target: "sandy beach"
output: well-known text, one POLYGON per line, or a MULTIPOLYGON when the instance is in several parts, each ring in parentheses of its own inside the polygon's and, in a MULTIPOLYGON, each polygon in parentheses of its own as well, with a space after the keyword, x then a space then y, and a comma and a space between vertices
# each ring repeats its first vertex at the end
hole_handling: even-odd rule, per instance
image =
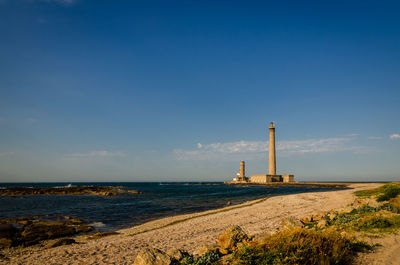
POLYGON ((132 264, 137 254, 143 247, 152 246, 166 251, 178 248, 192 252, 206 245, 215 244, 218 236, 230 225, 240 225, 249 235, 260 236, 278 231, 281 225, 281 220, 290 216, 300 217, 315 214, 320 214, 335 209, 342 209, 348 207, 354 200, 353 192, 357 190, 375 188, 382 184, 363 183, 361 184, 349 184, 350 189, 335 191, 308 193, 272 197, 248 202, 243 204, 215 210, 160 219, 127 229, 119 230, 119 234, 93 240, 87 239, 87 235, 74 238, 79 244, 49 248, 45 246, 34 246, 26 248, 18 248, 5 250, 2 254, 10 260, 0 259, 1 264, 132 264))

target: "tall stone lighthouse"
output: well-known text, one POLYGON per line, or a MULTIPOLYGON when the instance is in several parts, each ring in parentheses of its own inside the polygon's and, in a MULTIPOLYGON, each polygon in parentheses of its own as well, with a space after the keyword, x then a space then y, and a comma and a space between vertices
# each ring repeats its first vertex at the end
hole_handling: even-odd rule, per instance
POLYGON ((268 129, 269 133, 269 149, 268 172, 267 174, 257 175, 252 175, 251 178, 251 182, 259 183, 282 182, 294 182, 294 175, 278 175, 276 169, 276 157, 275 134, 275 126, 273 122, 271 122, 268 129))
POLYGON ((275 144, 275 129, 274 124, 275 123, 271 122, 269 128, 269 173, 267 174, 272 175, 276 175, 276 163, 275 144))

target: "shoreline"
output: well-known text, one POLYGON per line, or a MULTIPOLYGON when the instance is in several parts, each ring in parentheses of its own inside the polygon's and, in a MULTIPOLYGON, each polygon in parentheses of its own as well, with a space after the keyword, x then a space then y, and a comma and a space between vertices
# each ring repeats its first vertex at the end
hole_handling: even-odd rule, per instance
POLYGON ((320 192, 314 192, 274 196, 250 201, 237 205, 195 213, 162 218, 125 229, 117 230, 117 234, 93 240, 88 239, 87 236, 79 236, 74 238, 79 244, 50 248, 43 246, 34 246, 23 249, 10 249, 0 253, 9 258, 7 264, 40 264, 44 263, 49 264, 63 263, 74 264, 88 264, 92 263, 105 264, 115 263, 120 264, 132 264, 137 254, 142 248, 150 246, 166 251, 178 248, 193 252, 205 245, 213 245, 217 237, 230 225, 239 225, 248 233, 257 237, 270 233, 274 233, 279 230, 282 218, 293 216, 299 217, 326 212, 335 209, 341 209, 347 207, 354 199, 353 191, 372 188, 382 185, 378 183, 358 183, 349 185, 349 189, 320 192))
MULTIPOLYGON (((274 188, 273 192, 266 194, 253 194, 249 193, 238 197, 222 197, 192 208, 176 208, 183 210, 178 211, 172 210, 160 213, 156 212, 147 212, 143 215, 132 213, 132 220, 128 220, 130 216, 117 223, 107 223, 107 218, 93 219, 88 216, 65 212, 61 214, 49 213, 46 209, 40 213, 30 213, 21 212, 15 215, 8 214, 3 216, 0 220, 24 218, 33 219, 42 219, 48 221, 55 221, 66 216, 71 216, 74 218, 83 220, 87 224, 95 224, 92 229, 97 229, 101 232, 112 232, 129 228, 160 219, 173 217, 183 215, 197 214, 209 211, 216 211, 229 208, 229 206, 239 206, 243 204, 274 196, 279 196, 287 194, 294 194, 308 192, 323 192, 327 190, 346 189, 348 185, 339 183, 338 184, 326 183, 295 183, 277 183, 267 184, 249 183, 245 185, 235 184, 242 187, 253 186, 264 186, 269 189, 274 188), (286 189, 293 190, 293 193, 286 193, 286 189), (280 192, 275 189, 281 187, 283 191, 280 192)), ((106 186, 86 185, 80 186, 75 183, 71 186, 49 187, 8 187, 0 190, 0 198, 12 198, 29 199, 37 197, 52 199, 48 196, 86 196, 113 197, 118 194, 146 194, 137 190, 137 187, 113 186, 106 186), (12 192, 18 193, 18 196, 12 192)), ((230 184, 222 183, 205 183, 185 183, 184 186, 211 185, 225 186, 230 191, 233 187, 229 189, 230 184)), ((176 185, 176 183, 172 183, 164 185, 176 185)), ((114 209, 114 214, 119 212, 114 209)), ((105 213, 103 217, 109 217, 105 213)), ((207 201, 207 197, 203 198, 207 201)))

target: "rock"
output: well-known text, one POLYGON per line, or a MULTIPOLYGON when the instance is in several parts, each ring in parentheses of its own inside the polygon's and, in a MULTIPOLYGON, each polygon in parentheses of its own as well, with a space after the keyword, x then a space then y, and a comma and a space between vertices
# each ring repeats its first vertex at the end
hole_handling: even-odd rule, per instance
POLYGON ((0 253, 0 260, 7 260, 8 262, 9 258, 5 256, 5 255, 0 253))
POLYGON ((218 247, 216 246, 207 246, 205 245, 193 252, 193 256, 195 256, 199 257, 204 255, 205 253, 214 251, 218 250, 218 247))
POLYGON ((9 239, 13 237, 17 231, 17 229, 11 224, 0 224, 0 238, 7 238, 9 239))
POLYGON ((337 213, 333 212, 328 213, 327 215, 331 221, 332 220, 335 219, 337 217, 337 213))
POLYGON ((35 244, 42 240, 72 235, 76 233, 75 228, 70 226, 64 225, 63 223, 53 222, 36 222, 25 227, 21 234, 21 240, 24 246, 35 244))
POLYGON ((221 254, 227 254, 236 250, 237 248, 237 243, 248 241, 252 238, 246 234, 242 229, 242 228, 236 225, 237 226, 232 226, 230 227, 218 237, 218 243, 220 247, 220 250, 221 254))
POLYGON ((4 248, 10 245, 15 246, 29 246, 38 243, 43 240, 52 239, 73 235, 77 233, 86 233, 92 231, 93 227, 83 224, 83 221, 75 218, 60 216, 56 218, 60 221, 50 221, 38 220, 40 217, 26 218, 10 218, 0 219, 0 239, 4 238, 9 240, 2 240, 1 244, 4 248))
POLYGON ((70 217, 68 216, 63 217, 67 220, 68 220, 69 223, 74 224, 82 224, 83 222, 83 221, 77 218, 70 217))
POLYGON ((180 261, 186 257, 190 255, 185 251, 179 249, 175 249, 175 250, 167 252, 168 255, 172 258, 178 261, 180 261))
POLYGON ((93 227, 86 225, 78 225, 76 228, 76 233, 85 233, 89 232, 93 230, 93 227))
POLYGON ((168 265, 172 264, 172 259, 165 253, 160 250, 153 248, 145 248, 140 251, 133 264, 136 265, 168 265))
POLYGON ((109 236, 116 235, 120 233, 115 231, 111 231, 109 232, 97 232, 94 234, 90 234, 92 235, 87 236, 87 239, 96 239, 109 236))
POLYGON ((15 240, 18 233, 18 229, 17 229, 11 224, 0 224, 0 249, 3 248, 8 248, 14 245, 15 244, 15 240))
POLYGON ((297 218, 293 216, 290 216, 290 217, 283 219, 282 220, 282 227, 285 231, 285 229, 290 229, 300 227, 300 228, 303 227, 303 222, 301 221, 297 218))
POLYGON ((73 239, 69 238, 63 238, 61 239, 60 239, 55 242, 50 246, 51 248, 60 246, 65 245, 69 245, 77 242, 73 239))
POLYGON ((8 248, 12 246, 13 245, 13 241, 12 239, 4 238, 0 238, 0 249, 4 248, 8 248))
POLYGON ((311 216, 311 221, 314 222, 318 222, 322 219, 322 215, 318 215, 320 214, 311 216))
POLYGON ((51 195, 92 195, 109 196, 127 193, 138 194, 141 192, 134 190, 130 191, 128 190, 124 190, 118 187, 108 186, 65 186, 67 187, 39 188, 17 187, 6 188, 4 189, 0 189, 0 195, 9 196, 14 196, 37 195, 44 195, 42 194, 51 195))
POLYGON ((317 223, 317 227, 320 228, 325 228, 328 224, 327 220, 326 219, 322 219, 317 223))

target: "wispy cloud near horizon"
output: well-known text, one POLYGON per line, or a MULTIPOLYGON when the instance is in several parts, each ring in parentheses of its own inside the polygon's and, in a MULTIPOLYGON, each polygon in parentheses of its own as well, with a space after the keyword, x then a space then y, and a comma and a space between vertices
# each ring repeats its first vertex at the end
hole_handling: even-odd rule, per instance
POLYGON ((13 152, 0 152, 0 156, 10 156, 14 154, 13 152))
POLYGON ((123 156, 125 155, 124 152, 119 151, 115 152, 112 152, 104 150, 99 150, 101 151, 93 151, 86 153, 78 153, 68 154, 67 157, 76 158, 95 157, 108 157, 123 156))
POLYGON ((390 139, 393 139, 391 140, 396 139, 400 139, 400 134, 393 134, 390 136, 390 139))
MULTIPOLYGON (((238 141, 234 142, 218 143, 204 144, 198 143, 196 150, 188 150, 178 149, 172 150, 177 160, 200 160, 223 159, 228 159, 236 157, 238 155, 245 155, 254 158, 260 158, 265 157, 265 153, 268 148, 268 142, 262 141, 238 141)), ((348 144, 354 139, 347 137, 343 137, 341 138, 334 138, 312 139, 304 140, 282 141, 277 142, 276 147, 278 154, 283 156, 300 154, 321 153, 335 152, 350 151, 354 153, 363 153, 367 151, 364 147, 357 146, 348 144)))
POLYGON ((377 136, 372 136, 368 137, 368 139, 373 140, 379 140, 383 139, 383 137, 377 136))

